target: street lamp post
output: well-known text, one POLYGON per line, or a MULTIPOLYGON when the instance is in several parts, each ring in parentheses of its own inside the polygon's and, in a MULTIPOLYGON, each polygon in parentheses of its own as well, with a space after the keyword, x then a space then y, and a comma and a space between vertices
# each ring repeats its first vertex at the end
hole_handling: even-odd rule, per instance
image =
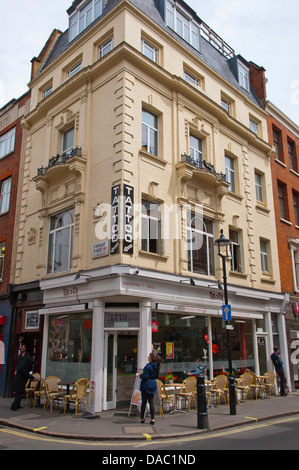
MULTIPOLYGON (((222 229, 221 234, 219 239, 214 242, 218 247, 218 255, 222 258, 223 274, 224 288, 225 306, 228 306, 227 276, 226 269, 226 260, 232 256, 229 251, 231 248, 231 241, 225 238, 222 229)), ((226 322, 227 340, 228 359, 229 369, 229 391, 230 415, 236 415, 236 401, 235 384, 232 369, 231 341, 231 335, 229 326, 229 321, 226 322)))

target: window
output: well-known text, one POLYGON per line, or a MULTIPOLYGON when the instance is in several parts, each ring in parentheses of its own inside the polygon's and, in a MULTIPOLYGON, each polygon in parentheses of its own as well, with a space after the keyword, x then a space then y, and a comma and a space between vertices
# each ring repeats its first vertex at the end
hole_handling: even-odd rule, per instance
POLYGON ((0 281, 3 280, 4 265, 5 255, 5 242, 1 242, 3 243, 0 243, 0 281))
POLYGON ((269 265, 268 246, 268 242, 264 240, 260 240, 260 244, 261 262, 261 266, 262 272, 269 273, 269 265))
POLYGON ((255 173, 255 184, 256 196, 256 200, 260 202, 263 202, 263 190, 262 179, 262 175, 256 172, 255 173))
POLYGON ((275 159, 281 161, 283 161, 282 153, 281 148, 282 150, 281 137, 281 132, 274 129, 273 130, 273 144, 275 148, 275 159))
POLYGON ((258 122, 251 118, 250 119, 250 130, 256 134, 257 136, 258 134, 259 126, 258 122))
POLYGON ((144 109, 142 112, 142 149, 153 155, 158 155, 158 117, 144 109))
POLYGON ((12 152, 14 151, 15 139, 16 128, 13 128, 13 129, 1 136, 0 137, 0 159, 12 152))
POLYGON ((70 16, 69 21, 69 40, 71 41, 79 34, 85 29, 97 18, 102 15, 102 0, 92 0, 86 4, 83 8, 77 10, 70 16))
POLYGON ((44 99, 51 94, 53 90, 52 85, 49 86, 45 89, 44 89, 42 93, 43 97, 43 99, 44 99))
POLYGON ((154 203, 143 199, 142 204, 142 244, 141 246, 143 251, 146 251, 151 253, 162 254, 164 250, 163 245, 160 207, 158 203, 154 203))
POLYGON ((177 7, 177 6, 173 1, 167 0, 167 8, 166 17, 167 25, 177 33, 181 37, 190 44, 196 49, 199 50, 200 46, 199 38, 200 36, 200 29, 197 23, 194 22, 187 13, 177 7))
POLYGON ((203 144, 202 140, 198 138, 191 135, 190 136, 190 150, 189 148, 191 158, 198 168, 200 168, 200 164, 203 160, 203 144))
POLYGON ((78 313, 68 315, 68 314, 49 316, 48 347, 46 362, 46 376, 51 376, 56 375, 63 378, 68 381, 75 381, 83 377, 90 379, 91 361, 92 331, 92 313, 78 313))
POLYGON ((229 233, 229 237, 231 241, 232 258, 231 261, 231 270, 235 272, 242 272, 243 270, 242 265, 241 246, 239 240, 239 232, 235 230, 231 229, 230 229, 229 233))
POLYGON ((295 145, 295 143, 288 140, 288 151, 289 159, 290 169, 296 172, 298 171, 296 154, 295 145))
POLYGON ((239 83, 242 88, 249 92, 249 71, 247 67, 240 62, 238 60, 238 67, 239 83))
POLYGON ((52 274, 66 271, 71 268, 72 246, 74 219, 74 211, 70 210, 51 217, 50 222, 48 252, 48 260, 47 273, 52 274))
POLYGON ((293 203, 295 219, 295 225, 298 226, 299 226, 299 193, 294 191, 293 192, 293 203))
POLYGON ((113 48, 113 38, 111 38, 99 47, 99 59, 103 58, 104 56, 110 52, 113 48))
POLYGON ((288 204, 287 199, 287 190, 286 185, 282 183, 278 183, 278 193, 280 212, 280 218, 285 220, 289 220, 288 204))
POLYGON ((74 144, 74 128, 72 128, 67 131, 63 133, 62 146, 62 154, 67 155, 68 155, 72 152, 74 144))
POLYGON ((70 69, 67 72, 67 78, 69 78, 73 76, 79 72, 80 72, 80 71, 82 67, 82 63, 81 61, 79 62, 70 69))
POLYGON ((11 178, 8 179, 2 182, 1 186, 0 203, 0 215, 9 211, 10 200, 11 186, 11 178))
POLYGON ((151 60, 156 63, 158 63, 158 49, 153 46, 147 42, 142 39, 141 42, 141 51, 145 56, 151 60))
POLYGON ((221 98, 221 106, 229 115, 231 112, 231 103, 225 99, 223 98, 221 98))
POLYGON ((188 250, 188 271, 209 276, 215 275, 215 264, 214 241, 214 231, 213 222, 200 216, 193 214, 188 214, 189 219, 187 228, 188 232, 187 236, 188 250))
POLYGON ((186 81, 192 84, 192 85, 199 86, 200 83, 198 79, 190 74, 189 72, 184 71, 184 77, 185 81, 186 81))
POLYGON ((235 163, 233 158, 226 156, 225 159, 226 176, 226 180, 229 184, 230 183, 229 191, 234 192, 236 192, 235 172, 235 163))

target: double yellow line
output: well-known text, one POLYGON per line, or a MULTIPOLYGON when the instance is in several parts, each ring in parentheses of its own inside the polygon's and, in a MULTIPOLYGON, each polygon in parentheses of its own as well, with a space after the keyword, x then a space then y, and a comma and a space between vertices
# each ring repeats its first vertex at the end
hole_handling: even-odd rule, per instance
MULTIPOLYGON (((195 436, 188 436, 180 438, 175 438, 159 440, 149 440, 146 444, 143 440, 142 446, 157 444, 161 445, 161 443, 165 444, 173 442, 198 441, 212 439, 242 433, 261 428, 271 427, 280 424, 297 421, 299 420, 299 416, 293 416, 295 417, 290 417, 247 425, 241 425, 235 428, 231 428, 225 431, 206 433, 195 436)), ((83 440, 60 439, 53 437, 48 438, 29 433, 22 432, 10 429, 0 428, 0 433, 10 434, 16 436, 27 439, 44 442, 51 442, 67 444, 79 446, 84 446, 99 447, 105 444, 105 447, 126 446, 132 446, 132 443, 135 442, 135 446, 139 448, 141 441, 137 442, 135 441, 116 441, 112 442, 106 441, 88 441, 88 436, 85 441, 83 440)), ((37 431, 44 428, 39 428, 34 431, 37 431)))

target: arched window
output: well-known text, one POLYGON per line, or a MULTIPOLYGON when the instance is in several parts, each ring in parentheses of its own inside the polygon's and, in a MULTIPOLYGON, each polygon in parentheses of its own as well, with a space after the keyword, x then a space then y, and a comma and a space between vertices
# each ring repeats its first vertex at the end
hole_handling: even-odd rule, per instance
POLYGON ((74 210, 70 210, 54 216, 50 219, 48 254, 48 258, 47 273, 50 274, 67 271, 71 268, 72 252, 73 227, 74 225, 74 210))
POLYGON ((188 271, 196 273, 211 276, 215 275, 215 264, 214 241, 214 233, 213 222, 210 220, 197 215, 191 214, 189 218, 188 225, 188 271))

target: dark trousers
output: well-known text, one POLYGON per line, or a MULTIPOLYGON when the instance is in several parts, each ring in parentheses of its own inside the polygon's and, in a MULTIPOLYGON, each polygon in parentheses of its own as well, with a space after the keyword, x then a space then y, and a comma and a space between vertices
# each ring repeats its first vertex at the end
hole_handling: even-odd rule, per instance
POLYGON ((285 375, 284 370, 279 370, 281 371, 277 371, 277 375, 279 376, 280 382, 280 395, 282 395, 282 396, 286 395, 286 379, 285 375))
POLYGON ((16 409, 20 408, 21 402, 22 399, 24 394, 22 393, 16 393, 15 399, 14 400, 11 406, 12 411, 13 410, 18 410, 16 409))
POLYGON ((155 395, 151 394, 146 393, 148 392, 142 391, 142 396, 141 415, 141 419, 144 419, 145 415, 146 405, 148 401, 150 407, 151 419, 154 420, 155 416, 154 400, 154 396, 155 395))

